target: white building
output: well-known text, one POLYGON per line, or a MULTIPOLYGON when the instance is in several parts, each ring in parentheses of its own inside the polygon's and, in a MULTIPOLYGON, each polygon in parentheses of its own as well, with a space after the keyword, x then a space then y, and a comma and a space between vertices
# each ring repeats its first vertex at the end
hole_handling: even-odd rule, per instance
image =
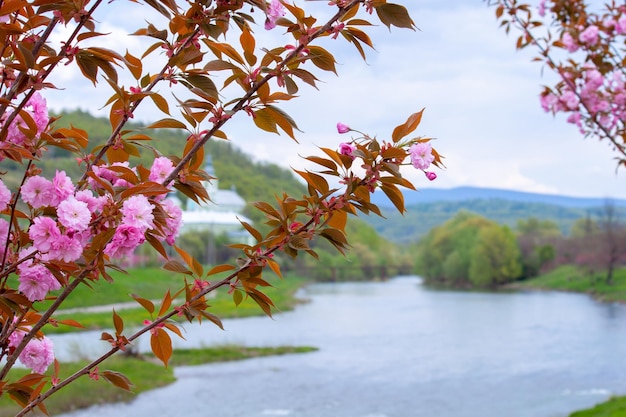
MULTIPOLYGON (((234 190, 220 190, 218 187, 218 178, 211 181, 203 181, 202 183, 207 191, 211 201, 199 204, 190 199, 187 202, 186 207, 182 207, 182 203, 178 199, 178 203, 183 209, 181 234, 191 231, 211 231, 214 235, 227 234, 233 236, 240 236, 244 229, 240 221, 252 223, 250 219, 241 214, 247 202, 234 190)), ((213 166, 211 156, 207 154, 204 169, 211 177, 216 177, 213 166)))

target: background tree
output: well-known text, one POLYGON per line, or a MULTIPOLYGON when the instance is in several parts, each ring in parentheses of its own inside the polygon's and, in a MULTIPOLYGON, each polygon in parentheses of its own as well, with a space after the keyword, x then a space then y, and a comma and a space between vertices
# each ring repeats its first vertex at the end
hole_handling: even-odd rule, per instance
POLYGON ((425 278, 426 283, 458 287, 469 287, 488 288, 517 279, 521 274, 520 254, 514 234, 509 228, 468 212, 458 213, 453 219, 435 228, 419 242, 416 257, 416 272, 425 278))

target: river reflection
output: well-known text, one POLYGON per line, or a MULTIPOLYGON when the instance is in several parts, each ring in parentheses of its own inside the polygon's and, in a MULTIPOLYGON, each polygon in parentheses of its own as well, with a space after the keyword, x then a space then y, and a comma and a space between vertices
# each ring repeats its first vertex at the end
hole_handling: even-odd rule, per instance
MULTIPOLYGON (((266 318, 225 320, 225 332, 207 325, 187 327, 185 347, 229 343, 256 345, 313 345, 321 349, 314 353, 255 359, 240 362, 177 368, 176 373, 179 380, 170 386, 139 395, 132 403, 101 406, 64 416, 80 417, 161 416, 249 417, 276 415, 303 417, 558 417, 604 400, 612 394, 626 393, 626 308, 620 305, 600 304, 583 295, 543 292, 513 293, 475 293, 431 291, 423 287, 417 277, 402 277, 383 283, 315 284, 306 289, 306 296, 312 300, 293 311, 266 318)), ((86 340, 98 339, 95 335, 85 335, 75 341, 69 336, 55 337, 55 345, 74 353, 77 345, 83 354, 94 354, 103 342, 89 344, 86 340)), ((149 349, 146 341, 139 347, 149 349)))

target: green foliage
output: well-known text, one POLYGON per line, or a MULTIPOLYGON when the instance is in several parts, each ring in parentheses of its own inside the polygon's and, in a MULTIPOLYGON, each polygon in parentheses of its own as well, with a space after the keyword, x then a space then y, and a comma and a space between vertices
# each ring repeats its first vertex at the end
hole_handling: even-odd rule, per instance
MULTIPOLYGON (((372 225, 382 236, 394 242, 403 244, 420 240, 433 228, 441 225, 455 216, 461 211, 469 211, 503 225, 516 229, 519 221, 531 218, 536 219, 542 226, 548 226, 551 231, 555 224, 562 235, 568 235, 574 224, 589 215, 593 218, 601 217, 602 207, 585 208, 575 207, 568 207, 549 204, 514 201, 498 199, 474 199, 459 201, 445 201, 412 205, 407 207, 407 211, 402 215, 391 210, 383 210, 384 219, 373 216, 366 217, 365 221, 372 225)), ((626 217, 626 207, 615 207, 619 216, 626 217)))
POLYGON ((514 235, 508 227, 492 224, 480 229, 473 246, 471 257, 469 272, 469 279, 474 287, 493 287, 513 280, 520 276, 521 272, 521 265, 519 262, 520 253, 514 235))
POLYGON ((612 398, 589 409, 577 411, 569 415, 569 417, 626 417, 626 397, 612 397, 612 398))
POLYGON ((431 230, 417 247, 416 262, 416 271, 423 276, 427 283, 457 287, 492 287, 518 278, 521 272, 520 257, 514 234, 506 227, 476 215, 466 212, 462 212, 442 225, 431 230))
POLYGON ((601 301, 614 302, 626 302, 626 268, 620 268, 615 270, 613 280, 611 284, 607 284, 603 273, 597 273, 591 274, 584 268, 573 265, 564 265, 557 268, 536 278, 517 283, 515 287, 530 289, 542 289, 562 291, 568 291, 586 293, 601 301))

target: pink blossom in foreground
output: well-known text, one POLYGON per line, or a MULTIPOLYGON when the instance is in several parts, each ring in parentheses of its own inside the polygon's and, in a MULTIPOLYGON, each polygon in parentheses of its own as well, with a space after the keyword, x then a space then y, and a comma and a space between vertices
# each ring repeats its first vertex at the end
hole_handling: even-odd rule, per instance
POLYGON ((265 29, 269 30, 273 29, 276 25, 276 21, 281 17, 285 15, 285 8, 279 0, 271 0, 271 2, 267 9, 267 18, 265 24, 265 29))
POLYGON ((35 92, 29 100, 27 104, 26 108, 31 110, 33 118, 37 127, 38 134, 42 133, 46 128, 49 122, 49 118, 46 99, 39 93, 35 92))
POLYGON ((599 38, 599 29, 596 25, 591 25, 584 30, 584 31, 580 33, 579 38, 580 42, 586 44, 590 45, 594 45, 598 42, 599 38))
POLYGON ((11 200, 11 193, 4 183, 0 180, 0 211, 2 211, 6 209, 8 205, 11 200))
POLYGON ((164 229, 165 237, 166 242, 171 245, 175 244, 175 240, 179 233, 180 227, 182 224, 182 212, 181 208, 176 205, 172 200, 166 199, 160 204, 165 212, 166 216, 166 225, 164 229))
POLYGON ((623 14, 617 22, 615 28, 617 33, 620 34, 626 34, 626 14, 623 14))
POLYGON ((174 166, 170 159, 166 157, 159 157, 155 158, 152 166, 150 170, 149 180, 155 182, 162 184, 174 169, 174 166))
POLYGON ((419 142, 412 145, 409 149, 410 156, 412 165, 417 169, 426 170, 434 160, 435 158, 432 152, 432 145, 428 142, 419 142))
POLYGON ((538 6, 538 12, 539 16, 544 17, 545 15, 546 7, 545 2, 546 4, 546 0, 541 0, 538 6))
POLYGON ((125 224, 122 224, 117 228, 113 237, 104 249, 104 253, 113 258, 119 258, 131 255, 136 248, 145 241, 144 232, 136 227, 125 224))
POLYGON ((348 132, 352 129, 349 126, 344 124, 340 122, 338 122, 336 126, 337 128, 338 133, 343 134, 348 132))
POLYGON ((7 243, 9 231, 9 224, 6 220, 2 219, 0 219, 0 259, 3 259, 7 248, 7 243))
POLYGON ((31 302, 42 300, 45 298, 49 291, 58 289, 60 288, 60 284, 48 269, 44 265, 35 263, 31 259, 22 263, 18 267, 19 283, 18 290, 24 294, 31 302))
POLYGON ((9 337, 9 347, 16 348, 22 341, 28 330, 29 332, 31 328, 31 326, 26 326, 23 330, 19 328, 12 332, 9 337))
POLYGON ((121 211, 123 215, 122 222, 127 225, 135 227, 139 229, 143 232, 154 227, 154 216, 152 212, 154 207, 144 195, 135 195, 128 198, 123 204, 121 211))
POLYGON ((54 201, 52 205, 55 206, 70 196, 74 194, 75 188, 70 177, 63 171, 57 171, 53 180, 54 189, 56 197, 56 201, 54 201))
POLYGON ((578 50, 579 46, 572 36, 571 36, 569 32, 565 32, 562 36, 561 41, 566 48, 569 52, 574 52, 578 50))
POLYGON ((60 223, 67 228, 76 231, 83 231, 87 229, 91 220, 91 213, 89 210, 87 203, 77 200, 75 197, 71 196, 59 204, 57 208, 57 215, 60 223))
POLYGON ((28 231, 28 235, 33 242, 33 246, 39 251, 43 253, 49 252, 54 242, 60 238, 61 234, 56 222, 52 218, 44 216, 33 218, 33 222, 28 231))
POLYGON ((71 236, 63 234, 58 238, 52 242, 50 250, 48 254, 51 260, 61 260, 65 262, 72 262, 77 260, 81 257, 83 249, 82 243, 73 232, 71 236))
POLYGON ((22 200, 34 208, 39 208, 51 205, 56 200, 56 196, 54 186, 52 182, 40 176, 36 175, 28 178, 22 187, 21 192, 22 200))
POLYGON ((92 194, 94 193, 90 190, 80 190, 75 193, 76 200, 86 203, 88 208, 91 213, 96 213, 102 211, 102 209, 107 200, 107 196, 102 196, 96 197, 92 194))
POLYGON ((338 150, 340 154, 348 156, 354 159, 354 155, 353 154, 356 149, 356 148, 353 144, 347 143, 344 142, 339 144, 338 150))
POLYGON ((36 373, 43 374, 48 369, 49 365, 53 363, 55 358, 53 342, 48 338, 44 336, 41 340, 36 338, 30 340, 19 356, 19 359, 21 363, 36 373))

